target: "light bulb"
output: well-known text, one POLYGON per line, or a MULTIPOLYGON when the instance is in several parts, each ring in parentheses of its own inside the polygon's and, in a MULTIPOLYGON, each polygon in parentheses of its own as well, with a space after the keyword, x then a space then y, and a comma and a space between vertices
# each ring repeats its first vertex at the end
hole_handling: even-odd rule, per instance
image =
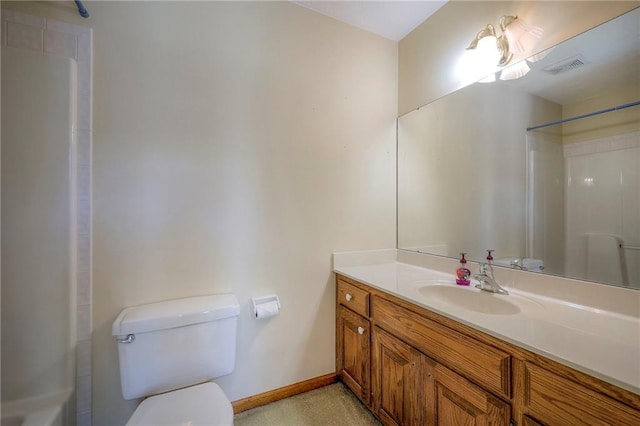
POLYGON ((493 36, 486 36, 479 40, 476 49, 478 53, 478 65, 482 66, 484 70, 486 66, 487 67, 491 67, 495 66, 498 62, 500 58, 500 53, 497 46, 497 38, 493 36))

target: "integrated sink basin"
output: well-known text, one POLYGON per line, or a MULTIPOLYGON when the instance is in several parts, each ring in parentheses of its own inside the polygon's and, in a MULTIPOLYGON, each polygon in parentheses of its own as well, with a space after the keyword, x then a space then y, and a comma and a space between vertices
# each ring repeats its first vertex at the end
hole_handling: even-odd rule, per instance
POLYGON ((470 288, 444 284, 438 281, 422 286, 418 289, 419 293, 430 301, 436 301, 453 306, 480 313, 498 315, 514 315, 522 311, 519 305, 508 299, 514 296, 494 294, 470 288))

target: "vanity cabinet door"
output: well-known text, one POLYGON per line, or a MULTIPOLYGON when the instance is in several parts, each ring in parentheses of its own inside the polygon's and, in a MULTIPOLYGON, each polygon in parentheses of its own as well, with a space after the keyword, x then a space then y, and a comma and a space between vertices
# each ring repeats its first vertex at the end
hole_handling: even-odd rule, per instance
POLYGON ((337 370, 343 381, 366 405, 369 405, 370 397, 370 321, 341 306, 338 307, 336 344, 337 354, 337 370))
POLYGON ((396 338, 376 327, 373 333, 372 373, 373 377, 373 410, 381 421, 386 425, 422 425, 422 409, 421 402, 423 391, 421 361, 424 356, 415 349, 396 338))
POLYGON ((442 426, 455 425, 484 425, 509 426, 511 417, 511 406, 440 364, 434 362, 425 366, 426 382, 426 415, 425 424, 442 426))

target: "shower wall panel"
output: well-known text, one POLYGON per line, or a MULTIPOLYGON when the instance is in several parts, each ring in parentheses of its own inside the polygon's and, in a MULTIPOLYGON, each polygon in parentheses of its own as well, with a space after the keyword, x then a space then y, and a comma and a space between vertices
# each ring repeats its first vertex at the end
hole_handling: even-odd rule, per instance
POLYGON ((629 134, 600 139, 593 141, 565 146, 566 178, 566 241, 567 251, 566 266, 568 275, 595 281, 608 282, 640 289, 640 251, 633 248, 640 246, 640 131, 629 134))
POLYGON ((76 112, 76 63, 72 59, 2 46, 2 331, 2 401, 26 399, 73 388, 75 379, 73 366, 75 341, 75 153, 74 132, 76 112))
POLYGON ((77 412, 76 425, 91 425, 92 411, 92 355, 91 351, 92 313, 92 244, 91 233, 92 221, 91 217, 92 133, 92 114, 93 34, 91 28, 74 25, 45 17, 27 14, 6 8, 3 3, 1 40, 3 46, 76 60, 77 68, 76 100, 77 108, 77 125, 76 130, 77 152, 74 165, 77 172, 75 178, 75 196, 77 201, 75 211, 75 227, 77 231, 75 239, 77 250, 75 269, 77 283, 75 297, 76 327, 76 361, 75 384, 77 392, 70 402, 70 412, 77 412))

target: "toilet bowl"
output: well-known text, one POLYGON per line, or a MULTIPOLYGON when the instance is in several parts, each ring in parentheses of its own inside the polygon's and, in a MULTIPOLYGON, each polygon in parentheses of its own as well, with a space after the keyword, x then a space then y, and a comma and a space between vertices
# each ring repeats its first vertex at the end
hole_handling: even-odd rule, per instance
POLYGON ((201 296, 132 307, 124 309, 114 321, 111 334, 117 337, 122 393, 125 400, 145 397, 126 425, 233 425, 233 410, 230 402, 220 387, 211 380, 233 372, 235 365, 235 353, 237 318, 239 314, 239 305, 234 295, 223 295, 201 296))
POLYGON ((210 382, 146 398, 139 406, 127 423, 128 426, 172 425, 233 425, 233 410, 230 402, 217 384, 210 382))

